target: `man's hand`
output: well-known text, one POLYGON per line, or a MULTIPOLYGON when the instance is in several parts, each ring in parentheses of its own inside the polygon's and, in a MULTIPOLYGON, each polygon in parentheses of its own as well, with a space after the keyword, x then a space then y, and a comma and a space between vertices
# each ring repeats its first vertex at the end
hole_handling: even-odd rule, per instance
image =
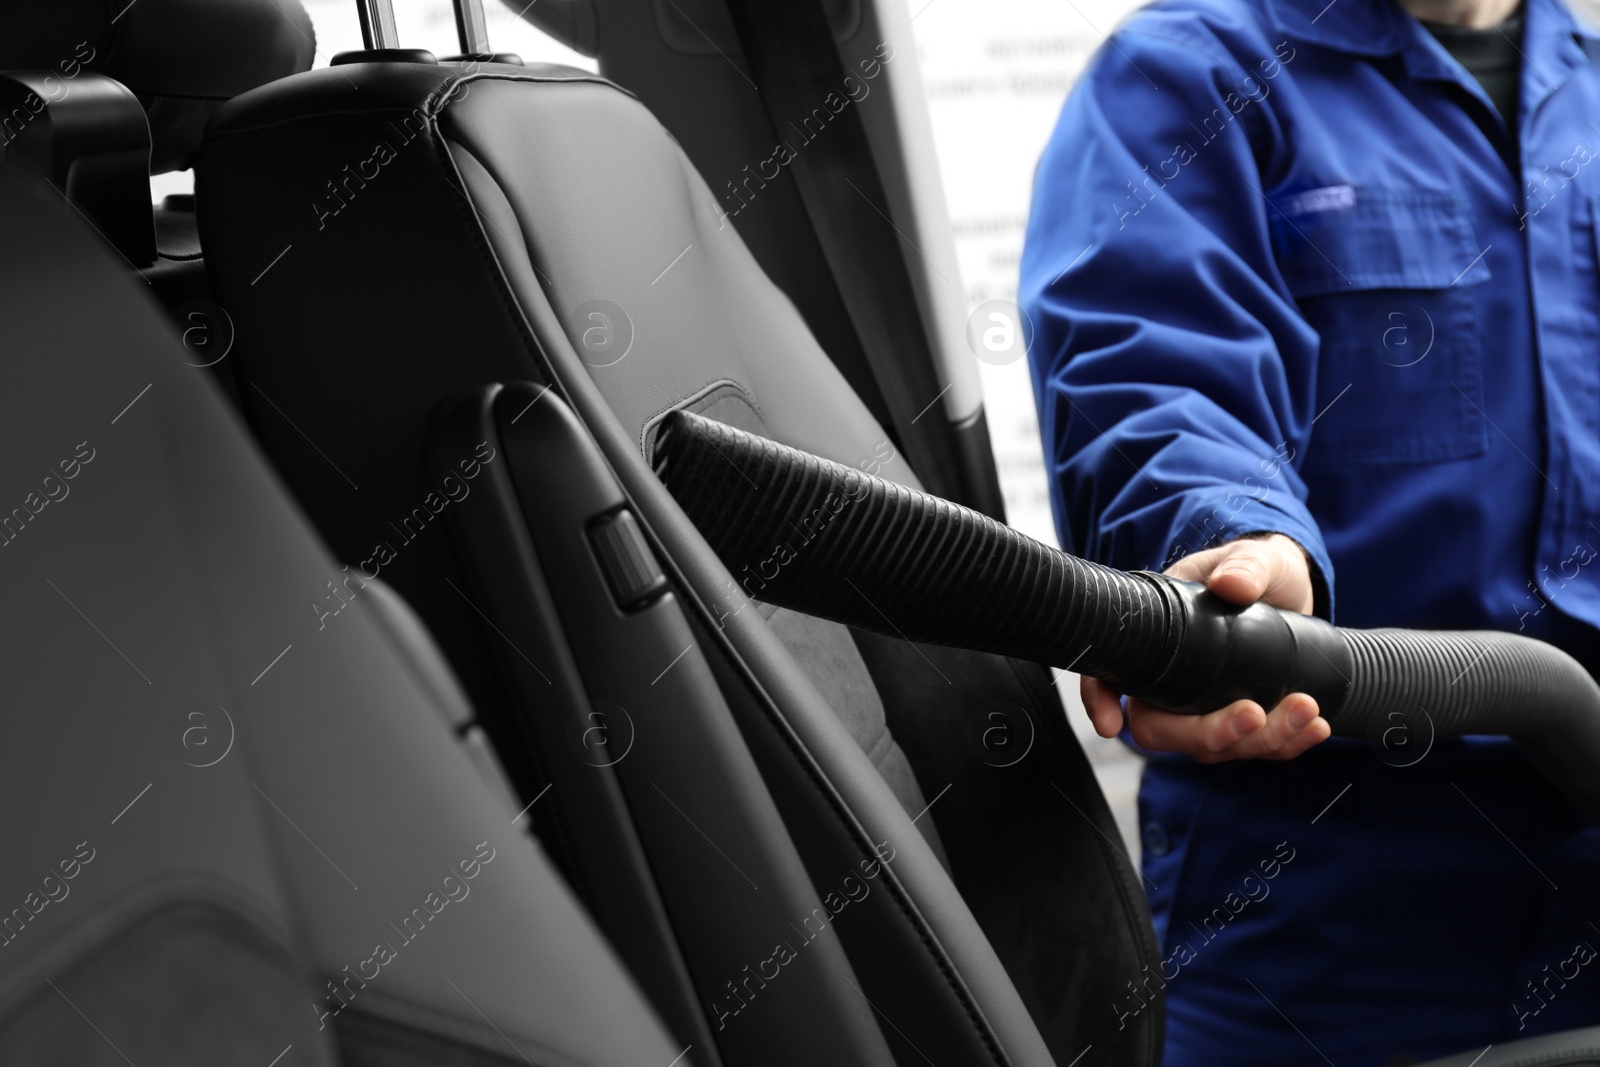
MULTIPOLYGON (((1127 723, 1134 740, 1148 750, 1183 752, 1206 764, 1241 758, 1292 759, 1330 736, 1331 730, 1311 696, 1294 692, 1267 713, 1254 701, 1242 700, 1202 716, 1171 714, 1133 697, 1127 701, 1127 723)), ((1228 602, 1246 604, 1261 600, 1280 608, 1309 614, 1313 607, 1313 589, 1308 558, 1298 543, 1284 535, 1274 534, 1258 538, 1250 536, 1182 558, 1165 572, 1176 578, 1200 582, 1228 602)), ((1081 697, 1099 735, 1114 738, 1122 728, 1124 716, 1119 694, 1095 678, 1081 678, 1081 697)))

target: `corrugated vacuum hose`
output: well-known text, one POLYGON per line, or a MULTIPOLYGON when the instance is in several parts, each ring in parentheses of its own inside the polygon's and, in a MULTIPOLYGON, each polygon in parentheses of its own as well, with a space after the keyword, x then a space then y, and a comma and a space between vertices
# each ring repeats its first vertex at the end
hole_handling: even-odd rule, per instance
POLYGON ((1550 779, 1593 820, 1600 823, 1600 687, 1570 655, 1541 642, 1506 633, 1349 629, 1261 604, 1239 608, 1192 584, 1151 572, 1121 572, 1059 552, 977 512, 691 413, 675 412, 664 421, 655 449, 657 474, 748 594, 768 603, 912 641, 1000 653, 1087 673, 1164 708, 1198 715, 1247 696, 1268 709, 1290 692, 1310 693, 1338 736, 1371 737, 1391 723, 1427 722, 1436 735, 1505 734, 1518 740, 1550 779))

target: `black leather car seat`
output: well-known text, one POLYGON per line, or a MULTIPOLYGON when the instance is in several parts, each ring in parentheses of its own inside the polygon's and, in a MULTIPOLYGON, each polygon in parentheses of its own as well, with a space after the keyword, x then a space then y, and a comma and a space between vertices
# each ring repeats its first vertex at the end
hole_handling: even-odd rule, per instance
MULTIPOLYGON (((218 298, 237 322, 243 391, 256 431, 313 519, 347 560, 371 552, 370 535, 427 490, 422 460, 430 415, 443 398, 493 382, 543 381, 583 419, 691 612, 704 655, 804 859, 816 895, 887 840, 898 855, 875 892, 832 926, 899 1062, 940 1054, 956 1062, 1069 1063, 1091 1046, 1113 1063, 1154 1063, 1160 1048, 1159 975, 1147 912, 1098 789, 1041 669, 992 657, 913 647, 762 607, 758 575, 729 574, 666 495, 648 467, 653 425, 668 410, 685 406, 914 485, 915 477, 847 386, 786 299, 763 275, 676 144, 629 94, 597 77, 568 69, 357 62, 282 80, 226 104, 209 128, 197 172, 202 226, 218 298), (1009 765, 969 740, 974 721, 995 710, 1029 738, 1026 757, 1009 765), (1132 987, 1153 1003, 1130 1019, 1114 1006, 1132 987)), ((392 578, 432 626, 480 706, 503 700, 484 644, 498 641, 442 579, 461 567, 438 539, 408 543, 392 578)))
POLYGON ((471 710, 422 629, 400 600, 372 586, 360 606, 318 631, 303 595, 339 572, 210 383, 188 365, 147 291, 53 192, 0 166, 0 330, 7 356, 0 370, 0 465, 6 498, 0 509, 0 655, 8 700, 0 779, 7 814, 0 902, 0 1062, 14 1066, 165 1065, 684 1064, 697 1058, 671 1042, 625 973, 469 751, 471 710))

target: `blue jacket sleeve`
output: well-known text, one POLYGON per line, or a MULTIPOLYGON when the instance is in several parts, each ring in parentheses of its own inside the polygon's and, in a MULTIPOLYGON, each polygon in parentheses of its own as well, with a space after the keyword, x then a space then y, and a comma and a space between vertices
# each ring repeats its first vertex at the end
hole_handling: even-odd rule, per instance
POLYGON ((1261 172, 1280 158, 1281 144, 1271 89, 1293 49, 1263 44, 1261 56, 1230 54, 1194 16, 1174 18, 1140 14, 1102 47, 1072 93, 1038 167, 1019 285, 1021 305, 1034 324, 1030 358, 1059 536, 1067 550, 1119 567, 1161 569, 1183 555, 1249 533, 1282 532, 1306 548, 1319 572, 1318 612, 1331 617, 1333 570, 1296 467, 1314 420, 1317 337, 1300 314, 1271 253, 1271 204, 1261 172))

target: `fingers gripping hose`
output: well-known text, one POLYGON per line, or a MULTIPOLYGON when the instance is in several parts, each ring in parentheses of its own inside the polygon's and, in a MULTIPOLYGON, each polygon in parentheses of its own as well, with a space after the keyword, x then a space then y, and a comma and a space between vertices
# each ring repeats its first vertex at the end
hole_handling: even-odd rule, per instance
POLYGON ((1574 659, 1549 645, 1505 633, 1346 629, 1259 603, 1241 609, 1195 585, 1150 572, 1122 572, 1067 555, 969 509, 693 414, 678 411, 666 419, 655 449, 657 473, 750 597, 908 640, 1000 653, 1076 670, 1171 710, 1199 714, 1247 697, 1269 709, 1291 691, 1312 694, 1336 734, 1358 737, 1396 717, 1425 715, 1438 736, 1506 733, 1520 740, 1549 777, 1596 822, 1600 815, 1600 687, 1574 659))

